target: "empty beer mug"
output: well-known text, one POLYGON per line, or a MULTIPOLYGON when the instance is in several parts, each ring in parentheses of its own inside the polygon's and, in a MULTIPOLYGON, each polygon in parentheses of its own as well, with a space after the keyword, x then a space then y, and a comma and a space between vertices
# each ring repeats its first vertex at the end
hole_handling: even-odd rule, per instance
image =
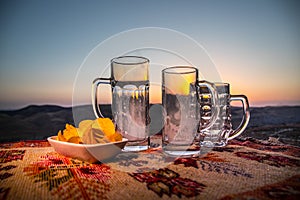
MULTIPOLYGON (((164 126, 162 132, 162 146, 164 153, 170 156, 189 156, 198 155, 200 151, 199 129, 200 121, 199 86, 203 86, 209 88, 213 95, 211 97, 213 102, 217 102, 217 93, 213 87, 213 85, 208 82, 202 81, 203 82, 198 81, 198 72, 197 68, 185 66, 178 66, 176 67, 171 67, 167 68, 162 71, 162 104, 164 112, 163 114, 164 122, 164 126)), ((218 114, 218 106, 217 109, 212 115, 208 122, 207 126, 215 121, 218 114)))
POLYGON ((201 124, 203 128, 201 131, 201 147, 221 147, 226 145, 228 140, 230 140, 240 135, 244 131, 248 124, 250 119, 250 115, 248 99, 245 95, 230 95, 230 85, 227 83, 214 83, 217 90, 219 99, 219 105, 220 111, 216 121, 212 126, 208 127, 207 126, 212 115, 211 111, 212 105, 211 99, 211 94, 207 87, 205 86, 200 87, 201 92, 201 96, 200 100, 201 104, 201 124), (243 106, 243 112, 242 119, 239 125, 235 130, 232 126, 231 115, 231 108, 230 101, 241 101, 243 106))
POLYGON ((111 60, 111 78, 98 78, 94 80, 92 93, 93 107, 96 117, 104 117, 101 112, 100 106, 97 99, 98 87, 101 84, 110 84, 112 89, 112 111, 113 119, 117 131, 121 133, 123 137, 128 139, 128 142, 123 151, 139 151, 148 149, 149 121, 149 61, 147 58, 135 56, 121 56, 123 57, 118 57, 111 60))

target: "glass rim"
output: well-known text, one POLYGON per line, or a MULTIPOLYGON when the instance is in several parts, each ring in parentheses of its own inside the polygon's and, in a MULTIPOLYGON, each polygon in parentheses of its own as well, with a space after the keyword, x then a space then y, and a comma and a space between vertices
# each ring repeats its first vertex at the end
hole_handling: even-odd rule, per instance
POLYGON ((189 66, 171 66, 173 67, 168 67, 162 70, 162 73, 171 74, 188 74, 197 73, 198 71, 199 70, 195 67, 189 66), (186 69, 190 71, 176 71, 173 69, 186 69))
POLYGON ((151 61, 147 58, 142 56, 118 56, 120 57, 116 57, 112 59, 111 58, 111 63, 114 63, 122 65, 134 65, 148 63, 151 61), (129 59, 133 58, 137 59, 135 61, 131 61, 127 60, 126 62, 125 58, 129 58, 129 59), (119 61, 117 60, 122 60, 120 59, 124 59, 124 61, 119 61))
POLYGON ((217 87, 230 87, 230 83, 224 82, 213 82, 213 84, 217 87))

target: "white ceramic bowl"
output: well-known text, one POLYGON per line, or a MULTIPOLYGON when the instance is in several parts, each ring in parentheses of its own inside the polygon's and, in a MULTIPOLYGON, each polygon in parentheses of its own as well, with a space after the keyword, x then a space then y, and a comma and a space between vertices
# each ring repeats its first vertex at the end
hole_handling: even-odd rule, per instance
POLYGON ((100 144, 76 144, 67 142, 59 141, 57 140, 57 136, 52 136, 47 139, 48 141, 55 150, 57 152, 65 156, 74 158, 82 160, 88 162, 93 163, 111 158, 119 154, 126 144, 128 140, 124 138, 119 142, 115 142, 100 144))

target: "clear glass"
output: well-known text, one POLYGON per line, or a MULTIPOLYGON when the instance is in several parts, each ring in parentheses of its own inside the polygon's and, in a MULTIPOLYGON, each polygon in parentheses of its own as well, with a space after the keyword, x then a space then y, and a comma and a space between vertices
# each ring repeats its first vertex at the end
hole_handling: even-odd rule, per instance
POLYGON ((96 117, 104 117, 101 112, 100 107, 98 104, 97 95, 97 87, 101 84, 110 84, 112 91, 112 113, 114 122, 116 126, 116 131, 120 132, 124 138, 128 138, 128 142, 123 151, 141 151, 149 148, 148 140, 149 134, 149 61, 147 58, 134 56, 124 56, 122 57, 118 57, 111 60, 111 78, 98 78, 93 81, 93 107, 96 117))
MULTIPOLYGON (((200 85, 206 86, 215 92, 210 83, 206 82, 198 82, 198 72, 197 68, 185 66, 179 66, 177 67, 173 67, 167 68, 162 71, 162 105, 164 109, 163 118, 164 116, 164 126, 162 132, 162 146, 164 153, 170 156, 183 156, 187 157, 197 155, 200 153, 199 127, 200 123, 200 112, 199 95, 198 93, 200 85)), ((214 94, 211 98, 217 98, 214 94)), ((215 121, 211 117, 210 121, 215 121)))
MULTIPOLYGON (((244 131, 248 124, 250 119, 250 115, 248 99, 245 95, 230 95, 230 85, 227 83, 214 83, 217 90, 219 99, 219 105, 220 111, 216 121, 213 125, 206 129, 201 130, 201 147, 221 147, 226 145, 228 141, 240 135, 244 131), (243 117, 237 129, 233 129, 231 121, 231 109, 230 102, 233 101, 241 101, 243 106, 243 117)), ((201 104, 201 124, 204 128, 208 124, 211 117, 211 110, 212 106, 211 99, 211 94, 207 87, 204 86, 200 87, 201 92, 201 96, 200 100, 201 104)))

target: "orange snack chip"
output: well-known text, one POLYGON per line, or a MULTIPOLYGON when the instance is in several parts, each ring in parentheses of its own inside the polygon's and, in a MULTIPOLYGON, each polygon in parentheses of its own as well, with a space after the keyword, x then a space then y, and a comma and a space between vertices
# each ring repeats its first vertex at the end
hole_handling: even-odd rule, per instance
POLYGON ((114 134, 110 135, 106 135, 106 136, 110 142, 115 142, 123 140, 122 139, 122 135, 120 133, 116 132, 114 134))
POLYGON ((78 144, 82 143, 80 137, 78 136, 73 136, 75 137, 71 137, 68 141, 69 142, 78 144))
POLYGON ((62 141, 67 141, 62 134, 61 130, 60 132, 59 130, 57 140, 62 141))
POLYGON ((75 143, 82 143, 82 142, 78 134, 78 133, 77 129, 73 126, 69 124, 66 124, 65 129, 63 131, 59 131, 58 134, 57 140, 58 139, 60 141, 70 142, 75 143))
POLYGON ((71 137, 73 137, 77 135, 77 131, 75 127, 69 124, 66 124, 64 131, 63 129, 63 134, 64 138, 68 141, 71 137))
POLYGON ((84 120, 79 123, 78 128, 75 127, 69 124, 66 124, 65 128, 63 131, 59 131, 58 133, 57 140, 62 141, 76 143, 83 143, 87 144, 104 143, 121 141, 123 136, 119 133, 115 131, 115 127, 111 119, 107 118, 98 118, 94 120, 84 120))
POLYGON ((111 135, 115 133, 115 127, 112 121, 108 118, 97 118, 92 125, 92 128, 99 129, 106 135, 111 135))

